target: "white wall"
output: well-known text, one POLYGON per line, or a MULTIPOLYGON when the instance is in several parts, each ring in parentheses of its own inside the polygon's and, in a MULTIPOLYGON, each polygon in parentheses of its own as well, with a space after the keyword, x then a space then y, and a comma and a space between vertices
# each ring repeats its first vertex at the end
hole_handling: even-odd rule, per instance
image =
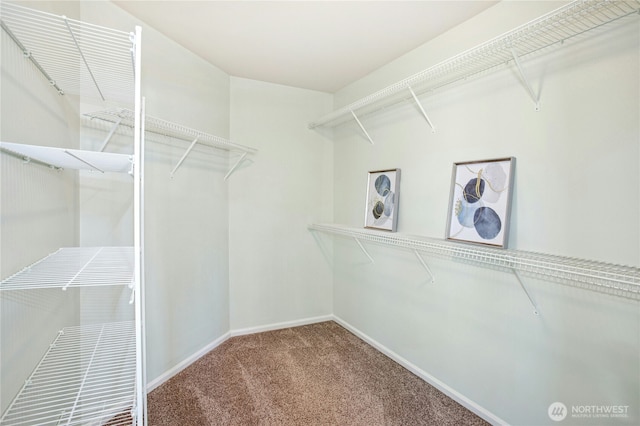
POLYGON ((306 128, 306 123, 331 109, 332 96, 328 94, 239 78, 231 77, 231 136, 233 141, 258 148, 259 152, 229 179, 230 304, 231 329, 241 329, 331 314, 331 272, 307 227, 311 223, 332 221, 332 143, 306 128))
MULTIPOLYGON (((361 227, 367 171, 398 167, 402 169, 398 232, 444 238, 452 162, 514 156, 517 160, 510 240, 511 248, 640 266, 640 184, 639 29, 638 20, 594 39, 580 38, 537 58, 522 61, 535 90, 541 91, 541 110, 535 113, 532 101, 512 67, 420 98, 438 130, 434 135, 414 105, 406 104, 361 119, 376 143, 372 147, 353 123, 334 128, 334 222, 361 227)), ((552 402, 561 401, 571 409, 572 405, 629 405, 628 418, 609 419, 608 424, 637 424, 640 420, 639 389, 640 317, 637 302, 527 277, 525 282, 542 315, 534 317, 530 303, 513 275, 425 256, 437 279, 433 285, 412 253, 376 246, 367 247, 377 262, 371 266, 353 241, 335 238, 334 314, 499 418, 511 424, 552 424, 546 410, 552 402)), ((504 2, 337 93, 336 108, 467 49, 559 6, 549 2, 504 2)), ((562 424, 603 424, 606 420, 567 418, 562 424)))

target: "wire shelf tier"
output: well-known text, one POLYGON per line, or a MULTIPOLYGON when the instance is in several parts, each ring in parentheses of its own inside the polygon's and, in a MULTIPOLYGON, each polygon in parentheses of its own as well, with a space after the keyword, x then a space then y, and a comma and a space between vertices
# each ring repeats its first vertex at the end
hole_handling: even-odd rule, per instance
POLYGON ((61 330, 25 384, 0 420, 1 426, 26 425, 81 425, 132 424, 131 412, 135 404, 135 371, 136 367, 135 328, 133 321, 76 327, 68 327, 61 330))
POLYGON ((579 35, 625 17, 636 14, 640 11, 640 0, 578 0, 545 15, 475 47, 393 84, 322 117, 307 126, 311 129, 321 126, 334 126, 352 118, 354 112, 368 113, 411 98, 409 90, 414 90, 418 94, 428 92, 475 76, 496 68, 507 63, 558 44, 579 35))
POLYGON ((86 287, 124 285, 131 286, 134 278, 134 247, 73 247, 71 248, 62 248, 7 278, 0 283, 0 291, 9 290, 22 290, 51 288, 86 287))
POLYGON ((43 146, 4 142, 0 142, 0 150, 7 152, 21 158, 28 162, 32 160, 47 165, 51 168, 95 171, 100 172, 131 173, 133 165, 133 158, 131 155, 111 153, 43 146))
POLYGON ((135 36, 131 33, 115 30, 20 6, 3 0, 0 4, 0 10, 2 29, 18 46, 60 94, 68 93, 95 97, 103 100, 133 103, 134 87, 134 74, 133 57, 135 36))
MULTIPOLYGON (((254 148, 234 143, 224 138, 203 132, 175 123, 151 116, 145 115, 145 132, 152 133, 168 137, 182 140, 190 143, 197 139, 198 143, 220 149, 231 151, 236 151, 250 153, 254 153, 258 150, 254 148)), ((127 127, 133 127, 133 121, 134 115, 132 111, 124 108, 113 109, 83 114, 88 118, 97 119, 127 127)))
POLYGON ((532 252, 495 248, 459 243, 443 240, 392 233, 387 233, 330 224, 315 224, 308 227, 313 231, 318 231, 394 247, 415 250, 455 260, 460 260, 504 270, 517 271, 551 280, 578 283, 585 288, 634 300, 640 300, 640 268, 587 260, 532 252))

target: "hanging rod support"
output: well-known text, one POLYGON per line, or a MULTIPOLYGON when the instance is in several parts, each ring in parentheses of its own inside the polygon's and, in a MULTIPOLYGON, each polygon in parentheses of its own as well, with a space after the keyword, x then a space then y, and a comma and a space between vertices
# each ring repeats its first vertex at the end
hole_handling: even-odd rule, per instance
POLYGON ((170 176, 173 180, 174 175, 177 170, 181 165, 193 148, 198 141, 199 138, 195 138, 181 158, 176 165, 172 171, 171 171, 170 176))
POLYGON ((64 150, 64 152, 72 157, 85 164, 97 171, 102 172, 100 173, 105 173, 104 170, 100 169, 90 162, 85 160, 69 151, 68 150, 64 150))
POLYGON ((121 116, 114 125, 105 139, 102 146, 100 150, 100 152, 104 152, 105 149, 121 122, 123 118, 121 116))
POLYGON ((522 279, 520 275, 516 269, 513 269, 514 274, 516 277, 521 287, 529 300, 531 304, 534 309, 533 311, 534 315, 540 315, 537 307, 535 303, 526 288, 522 279))
POLYGON ((354 239, 358 245, 361 250, 366 256, 370 261, 371 264, 374 264, 375 262, 374 260, 365 248, 357 237, 354 237, 354 239))
POLYGON ((244 152, 242 155, 234 165, 230 169, 224 177, 224 181, 227 181, 228 178, 235 170, 241 163, 244 159, 247 156, 248 152, 244 152))
POLYGON ((510 50, 518 71, 529 93, 535 104, 535 111, 540 111, 539 102, 539 97, 534 92, 524 72, 523 68, 521 64, 518 56, 514 48, 510 50))
POLYGON ((429 118, 417 96, 413 90, 408 84, 407 87, 422 114, 431 128, 432 129, 432 133, 436 133, 436 131, 435 127, 429 118))
POLYGON ((131 291, 130 299, 129 300, 129 304, 132 305, 134 303, 135 299, 135 288, 132 288, 131 291))
POLYGON ((79 54, 83 61, 89 74, 90 74, 92 80, 102 100, 105 101, 106 99, 101 91, 93 73, 90 68, 88 63, 72 30, 66 17, 63 15, 62 17, 73 41, 77 49, 79 54))
POLYGON ((427 272, 429 275, 431 279, 431 283, 435 283, 435 278, 432 272, 425 261, 424 260, 417 250, 413 249, 414 253, 423 267, 427 272))
POLYGON ((38 70, 57 91, 60 95, 64 95, 64 92, 42 67, 39 63, 33 56, 29 50, 25 47, 2 20, 0 20, 0 25, 7 34, 22 51, 25 57, 29 59, 34 65, 38 70))
POLYGON ((353 117, 371 144, 373 145, 374 143, 372 139, 360 121, 352 109, 350 111, 353 117))

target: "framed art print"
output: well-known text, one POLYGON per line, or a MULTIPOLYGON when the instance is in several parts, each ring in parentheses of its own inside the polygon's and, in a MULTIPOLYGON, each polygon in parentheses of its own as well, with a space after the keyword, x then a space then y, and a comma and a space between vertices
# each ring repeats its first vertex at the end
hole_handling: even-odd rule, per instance
POLYGON ((512 193, 513 193, 513 179, 515 168, 515 157, 497 159, 454 163, 453 167, 446 235, 447 239, 488 245, 503 248, 507 247, 512 193))
POLYGON ((365 227, 374 229, 385 230, 395 232, 397 227, 400 175, 400 169, 389 169, 391 170, 372 171, 368 173, 368 178, 366 200, 365 223, 365 227))

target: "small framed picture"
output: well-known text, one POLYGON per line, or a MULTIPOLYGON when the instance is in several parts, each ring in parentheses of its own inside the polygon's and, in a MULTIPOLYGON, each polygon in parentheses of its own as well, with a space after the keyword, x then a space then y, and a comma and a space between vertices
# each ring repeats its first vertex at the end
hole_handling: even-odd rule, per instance
POLYGON ((397 228, 400 176, 401 172, 400 169, 390 169, 388 170, 372 171, 368 173, 365 218, 365 228, 370 228, 395 232, 397 228))
POLYGON ((446 235, 447 239, 481 244, 503 248, 507 247, 515 162, 514 157, 490 160, 474 161, 454 163, 453 167, 446 235))

